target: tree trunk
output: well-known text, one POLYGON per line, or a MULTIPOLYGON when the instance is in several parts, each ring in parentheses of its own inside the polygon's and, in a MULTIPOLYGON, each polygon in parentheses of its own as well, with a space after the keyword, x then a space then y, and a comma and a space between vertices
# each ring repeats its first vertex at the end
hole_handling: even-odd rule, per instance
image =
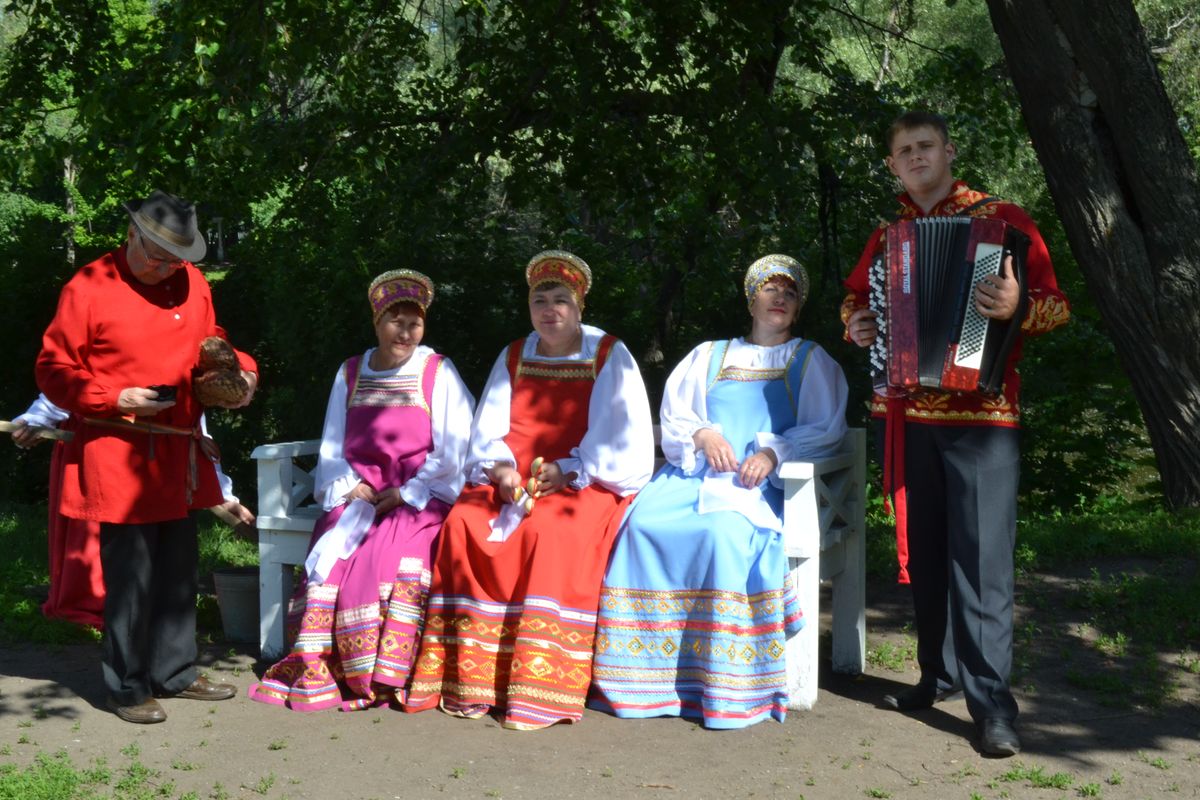
POLYGON ((72 157, 69 155, 63 158, 63 175, 65 194, 65 210, 67 221, 65 232, 66 256, 67 265, 73 269, 75 265, 75 240, 74 229, 76 222, 76 209, 73 192, 77 176, 77 169, 72 157))
POLYGON ((1200 192, 1195 167, 1152 58, 1146 37, 1130 0, 987 0, 1032 140, 1073 251, 1130 379, 1154 448, 1168 507, 1200 507, 1200 192))

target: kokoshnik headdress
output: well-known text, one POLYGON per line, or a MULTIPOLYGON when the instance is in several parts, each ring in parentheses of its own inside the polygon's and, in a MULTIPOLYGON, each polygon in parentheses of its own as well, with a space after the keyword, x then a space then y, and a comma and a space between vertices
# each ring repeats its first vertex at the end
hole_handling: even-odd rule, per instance
POLYGON ((771 254, 758 259, 746 271, 744 281, 744 290, 748 306, 752 305, 755 295, 768 281, 777 276, 789 278, 795 285, 799 298, 798 309, 803 307, 809 291, 809 282, 807 274, 799 262, 789 256, 780 254, 771 254))
POLYGON ((584 260, 567 251, 557 250, 548 250, 537 254, 531 260, 526 269, 526 277, 531 293, 547 283, 557 283, 566 287, 573 295, 581 311, 584 307, 584 299, 590 288, 592 280, 591 270, 584 260))
POLYGON ((434 297, 434 285, 429 277, 417 271, 408 269, 386 271, 372 280, 368 292, 368 297, 373 313, 373 322, 377 323, 382 315, 395 304, 402 302, 416 304, 423 318, 434 297))

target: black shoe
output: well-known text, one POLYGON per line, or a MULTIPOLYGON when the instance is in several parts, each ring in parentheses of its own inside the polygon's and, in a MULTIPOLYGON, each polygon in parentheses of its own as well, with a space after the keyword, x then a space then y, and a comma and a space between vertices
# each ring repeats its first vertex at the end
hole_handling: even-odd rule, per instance
POLYGON ((1019 753, 1021 749, 1020 739, 1010 720, 999 718, 989 718, 983 720, 979 725, 980 750, 983 754, 998 757, 1010 757, 1019 753))
POLYGON ((885 695, 883 699, 884 705, 893 709, 904 712, 931 708, 938 696, 936 684, 919 683, 894 694, 885 695))

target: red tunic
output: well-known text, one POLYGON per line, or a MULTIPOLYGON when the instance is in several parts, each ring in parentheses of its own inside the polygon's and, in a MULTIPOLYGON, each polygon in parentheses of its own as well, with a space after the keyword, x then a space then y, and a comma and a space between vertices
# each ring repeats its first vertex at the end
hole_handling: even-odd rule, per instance
MULTIPOLYGON (((209 287, 199 270, 189 262, 157 286, 145 285, 131 276, 122 247, 81 268, 62 289, 56 314, 45 333, 36 365, 37 384, 53 403, 82 417, 118 419, 117 400, 122 389, 160 384, 177 386, 177 404, 157 415, 138 419, 188 429, 196 428, 202 410, 192 394, 192 369, 197 365, 200 340, 213 335, 225 336, 215 319, 209 287)), ((222 499, 212 464, 199 453, 195 458, 198 481, 188 502, 188 477, 193 441, 189 436, 116 429, 81 423, 74 439, 64 445, 60 511, 65 516, 102 522, 147 523, 183 518, 189 510, 219 505, 222 499)), ((258 372, 254 360, 240 351, 238 357, 242 369, 258 372)))
MULTIPOLYGON (((1020 381, 1017 366, 1021 356, 1022 343, 1019 337, 1006 362, 1004 380, 999 395, 992 397, 976 392, 956 393, 930 389, 891 399, 875 394, 872 399, 872 417, 887 419, 883 473, 884 492, 894 499, 900 583, 908 583, 907 504, 904 470, 904 426, 899 421, 924 424, 1018 427, 1019 423, 1019 395, 1020 381)), ((907 194, 900 195, 898 219, 912 219, 917 217, 966 215, 999 219, 1012 225, 1027 235, 1031 241, 1027 257, 1028 310, 1022 324, 1022 333, 1032 335, 1046 332, 1067 322, 1069 309, 1065 296, 1059 291, 1046 245, 1033 221, 1018 205, 1001 201, 981 203, 988 195, 971 189, 963 181, 955 181, 948 195, 926 214, 907 194)), ((840 314, 844 325, 853 312, 868 305, 868 268, 882 248, 886 222, 873 233, 858 263, 845 283, 850 292, 843 301, 840 314)))
MULTIPOLYGON (((44 615, 102 629, 105 592, 99 542, 99 524, 92 521, 68 518, 59 512, 59 504, 65 443, 54 443, 49 476, 49 597, 41 607, 44 615)), ((71 418, 59 427, 75 431, 76 418, 71 418)))
MULTIPOLYGON (((618 526, 633 495, 622 498, 594 483, 579 491, 568 489, 537 499, 535 508, 505 542, 488 542, 489 524, 501 511, 495 487, 490 484, 464 489, 446 520, 434 572, 425 630, 406 710, 419 711, 441 704, 448 713, 477 717, 492 707, 503 708, 506 728, 535 728, 580 719, 591 678, 591 665, 600 587, 618 526)), ((521 362, 522 340, 509 347, 509 369, 512 386, 510 432, 505 438, 521 474, 528 477, 531 461, 539 455, 549 461, 565 458, 586 433, 594 378, 599 373, 615 339, 605 336, 594 362, 521 362)))

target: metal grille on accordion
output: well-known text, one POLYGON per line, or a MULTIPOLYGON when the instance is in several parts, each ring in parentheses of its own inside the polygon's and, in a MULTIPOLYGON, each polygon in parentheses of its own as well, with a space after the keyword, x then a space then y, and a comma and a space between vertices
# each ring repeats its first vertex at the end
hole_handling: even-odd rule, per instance
POLYGON ((899 397, 924 387, 947 391, 995 393, 1001 389, 1005 363, 1020 334, 1020 323, 1025 311, 1027 294, 1025 260, 1030 240, 1022 232, 998 219, 965 217, 932 217, 894 222, 885 232, 885 250, 868 269, 868 306, 876 312, 879 332, 868 356, 876 393, 899 397), (1008 255, 1020 287, 1020 302, 1012 320, 1000 321, 983 317, 974 306, 974 286, 987 275, 998 274, 1008 255))

